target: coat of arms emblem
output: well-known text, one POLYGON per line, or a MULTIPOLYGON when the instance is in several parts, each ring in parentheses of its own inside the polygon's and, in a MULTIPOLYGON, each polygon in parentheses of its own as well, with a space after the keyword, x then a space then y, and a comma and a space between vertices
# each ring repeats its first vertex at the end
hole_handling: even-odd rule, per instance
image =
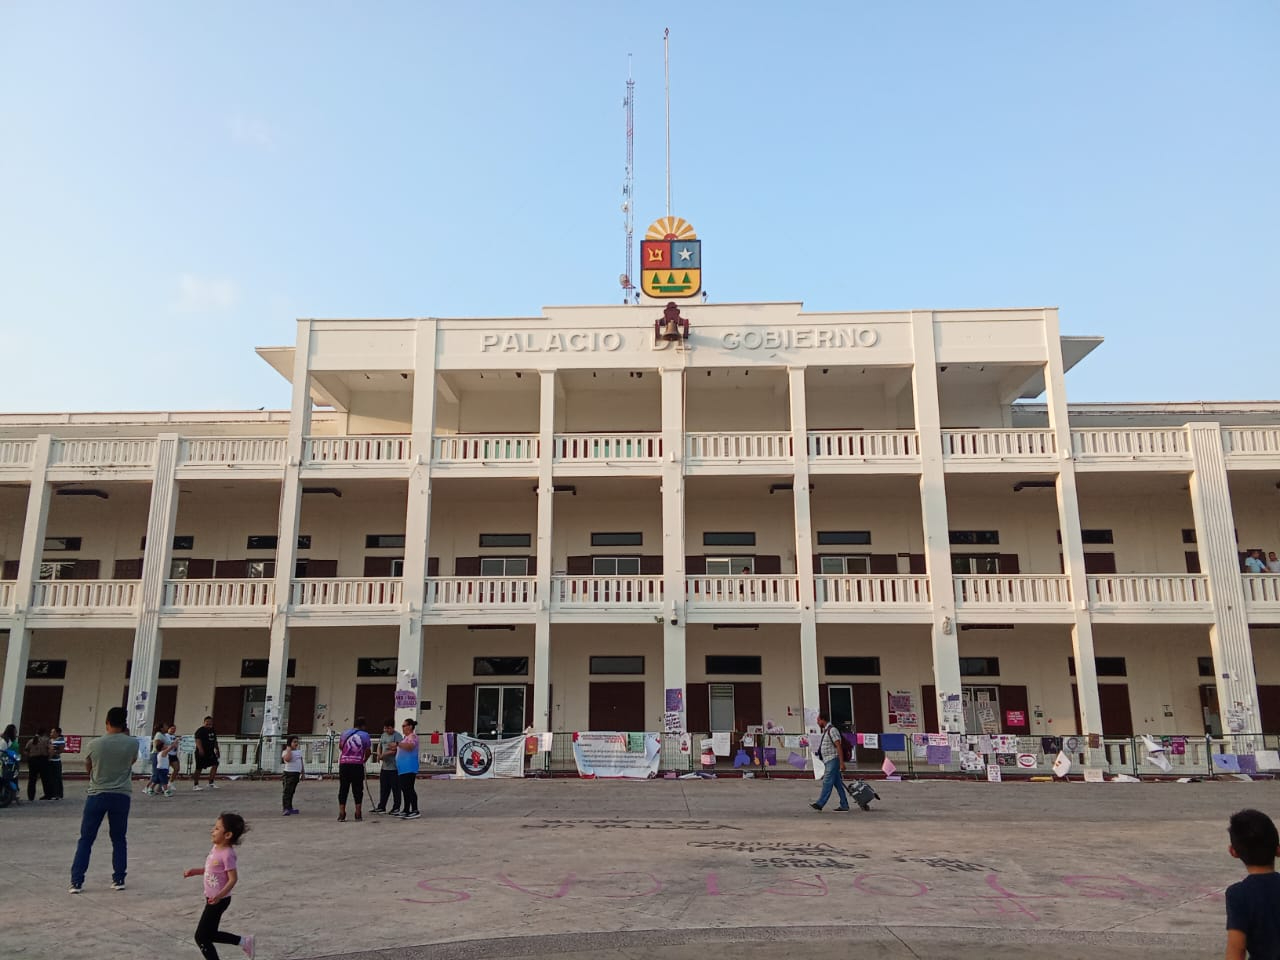
POLYGON ((654 298, 679 299, 694 297, 701 291, 700 243, 691 225, 680 217, 663 217, 651 224, 641 245, 641 289, 647 295, 654 298))

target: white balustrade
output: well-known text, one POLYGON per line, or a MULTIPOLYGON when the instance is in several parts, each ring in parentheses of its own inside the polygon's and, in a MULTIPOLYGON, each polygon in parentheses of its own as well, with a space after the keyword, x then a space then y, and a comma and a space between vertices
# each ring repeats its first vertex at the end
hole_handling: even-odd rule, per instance
POLYGON ((203 438, 186 438, 182 439, 179 465, 192 466, 206 465, 269 466, 282 466, 286 458, 287 440, 283 437, 207 437, 203 438))
POLYGON ((0 609, 7 609, 13 607, 14 603, 14 593, 15 583, 12 581, 0 581, 0 609))
POLYGON ((34 585, 32 607, 44 610, 129 610, 136 605, 140 580, 50 580, 39 581, 34 585))
POLYGON ((704 575, 686 577, 686 601, 692 604, 734 607, 770 605, 796 605, 798 601, 798 578, 794 575, 769 575, 715 576, 704 575))
POLYGON ((620 609, 650 607, 660 605, 664 595, 663 578, 659 575, 644 576, 558 576, 553 578, 552 589, 552 609, 594 609, 607 608, 620 609))
POLYGON ((23 468, 29 466, 33 459, 35 444, 35 440, 0 440, 0 470, 18 468, 23 468))
POLYGON ((1280 609, 1280 574, 1246 574, 1241 576, 1246 607, 1253 608, 1267 607, 1280 609))
POLYGON ((826 431, 809 431, 807 436, 808 454, 811 459, 826 461, 902 460, 918 460, 920 455, 918 433, 914 431, 895 431, 830 430, 826 431))
POLYGON ((841 608, 870 606, 915 607, 927 607, 932 603, 929 577, 921 575, 825 575, 814 575, 817 608, 841 608))
POLYGON ((193 609, 205 610, 221 608, 269 607, 274 601, 274 580, 257 578, 253 579, 187 579, 166 581, 164 588, 163 608, 180 610, 193 609))
POLYGON ((438 464, 472 464, 497 463, 528 464, 535 463, 539 456, 539 439, 537 435, 527 434, 492 435, 460 435, 437 435, 434 439, 433 460, 438 464))
POLYGON ((662 456, 661 435, 656 433, 584 434, 556 434, 554 460, 561 463, 597 463, 602 461, 629 462, 658 462, 662 456))
POLYGON ((942 447, 944 459, 968 459, 972 460, 1038 458, 1052 457, 1056 452, 1056 440, 1053 431, 1045 429, 947 429, 941 431, 942 447))
POLYGON ((121 439, 95 438, 91 439, 55 439, 52 443, 50 458, 50 467, 139 468, 151 467, 154 461, 156 445, 155 439, 121 439))
POLYGON ((1224 449, 1229 458, 1242 458, 1280 459, 1280 426, 1225 426, 1223 430, 1224 449))
POLYGON ((1108 429, 1074 428, 1071 431, 1073 455, 1080 460, 1133 460, 1143 458, 1188 458, 1190 454, 1186 433, 1180 428, 1132 429, 1108 429))
POLYGON ((1110 574, 1087 576, 1090 607, 1119 609, 1128 608, 1148 609, 1158 607, 1208 606, 1210 599, 1208 578, 1203 575, 1157 575, 1153 574, 1123 575, 1110 574))
POLYGON ((956 608, 987 608, 1068 607, 1070 603, 1070 581, 1065 575, 958 575, 953 577, 956 608))
POLYGON ((403 581, 399 578, 308 578, 293 580, 291 584, 291 604, 296 608, 361 608, 398 606, 401 602, 403 581))
POLYGON ((792 440, 790 432, 699 432, 686 434, 686 461, 692 464, 735 463, 758 461, 789 461, 793 458, 792 440))
POLYGON ((536 577, 436 577, 426 579, 426 604, 427 609, 440 610, 512 608, 517 609, 532 608, 537 599, 536 577))
POLYGON ((404 463, 410 460, 413 452, 411 438, 406 435, 390 436, 364 436, 308 437, 305 444, 304 460, 309 463, 352 464, 363 464, 404 463))

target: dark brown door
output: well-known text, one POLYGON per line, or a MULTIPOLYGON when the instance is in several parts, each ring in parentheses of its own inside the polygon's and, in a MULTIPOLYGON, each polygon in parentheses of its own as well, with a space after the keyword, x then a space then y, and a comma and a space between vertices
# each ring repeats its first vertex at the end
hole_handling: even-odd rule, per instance
MULTIPOLYGON (((63 694, 63 686, 37 686, 27 685, 24 693, 19 732, 21 736, 33 735, 39 731, 47 732, 50 728, 61 725, 61 709, 63 694)), ((99 734, 101 730, 84 731, 84 733, 99 734)))
POLYGON ((1258 685, 1259 716, 1260 732, 1268 734, 1274 734, 1280 731, 1280 685, 1258 685))
POLYGON ((709 685, 705 683, 688 683, 685 700, 687 732, 692 733, 708 733, 710 728, 709 709, 709 685))
POLYGON ((212 713, 215 732, 224 736, 235 736, 239 735, 244 699, 244 688, 238 685, 216 687, 214 693, 212 713))
POLYGON ((644 706, 645 685, 643 681, 635 682, 590 682, 589 687, 589 729, 593 731, 642 731, 646 729, 644 706))
POLYGON ((384 720, 395 715, 394 704, 395 683, 356 684, 355 703, 352 724, 357 718, 364 717, 368 730, 380 730, 384 720))
POLYGON ((1030 718, 1028 710, 1028 699, 1027 687, 1020 685, 1000 685, 998 689, 999 693, 1001 714, 999 718, 1002 732, 1024 735, 1030 733, 1030 718), (1021 714, 1022 723, 1016 725, 1008 721, 1010 712, 1021 714))
POLYGON ((1084 554, 1084 561, 1085 573, 1091 575, 1105 575, 1117 573, 1115 553, 1103 553, 1093 552, 1084 554))
POLYGON ((289 734, 306 735, 313 733, 317 687, 311 686, 300 686, 294 685, 291 690, 287 728, 284 732, 289 734))
MULTIPOLYGON (((1102 728, 1104 736, 1111 737, 1133 736, 1133 725, 1127 684, 1119 683, 1098 684, 1102 728)), ((1078 687, 1073 683, 1072 690, 1077 732, 1082 732, 1082 725, 1078 695, 1078 687)))
MULTIPOLYGON (((884 728, 881 691, 880 683, 853 683, 852 689, 855 732, 880 733, 884 728)), ((885 756, 882 750, 855 746, 855 763, 860 766, 881 766, 885 756)))
POLYGON ((734 682, 735 730, 740 733, 745 732, 749 725, 763 725, 762 686, 760 682, 734 682))
POLYGON ((939 727, 938 708, 936 689, 936 685, 922 685, 921 706, 921 717, 923 724, 923 732, 941 732, 939 727))
POLYGON ((446 691, 446 705, 445 728, 447 732, 458 733, 471 732, 474 724, 474 688, 472 684, 448 684, 446 691))

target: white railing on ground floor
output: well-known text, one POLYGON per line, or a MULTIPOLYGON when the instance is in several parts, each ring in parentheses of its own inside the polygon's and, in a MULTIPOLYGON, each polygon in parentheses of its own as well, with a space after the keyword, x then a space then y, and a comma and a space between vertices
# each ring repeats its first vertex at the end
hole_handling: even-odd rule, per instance
POLYGON ((430 610, 471 609, 522 609, 532 607, 537 601, 537 582, 535 577, 436 577, 427 579, 424 608, 430 610))
POLYGON ((762 432, 699 432, 686 434, 686 461, 691 464, 734 463, 754 461, 790 461, 793 455, 791 434, 783 431, 762 432))
POLYGON ((1074 456, 1081 461, 1102 460, 1132 460, 1145 457, 1158 458, 1183 458, 1190 455, 1185 429, 1175 427, 1152 429, 1105 429, 1075 428, 1071 429, 1072 451, 1074 456))
POLYGON ((307 437, 304 449, 304 463, 351 464, 392 464, 409 462, 413 454, 411 437, 404 435, 388 436, 307 437))
POLYGON ((60 466, 65 467, 78 466, 108 468, 138 468, 151 466, 154 462, 157 441, 153 439, 102 439, 55 439, 52 444, 50 459, 50 467, 60 466))
POLYGON ((826 430, 807 432, 808 456, 815 461, 854 462, 868 460, 916 461, 920 458, 918 433, 914 431, 904 430, 885 431, 881 430, 826 430))
POLYGON ((795 605, 798 601, 798 578, 794 575, 771 575, 715 576, 686 576, 686 597, 688 603, 729 607, 783 605, 795 605))
POLYGON ((533 434, 465 435, 437 435, 433 442, 433 461, 438 464, 481 465, 486 463, 499 464, 531 464, 539 459, 539 437, 533 434))
POLYGON ((553 576, 552 587, 552 610, 611 608, 616 609, 651 607, 661 605, 664 595, 663 579, 661 575, 644 576, 553 576))
POLYGON ((291 584, 291 604, 296 608, 361 608, 398 606, 401 602, 403 581, 399 578, 317 578, 293 580, 291 584))
POLYGON ((1087 577, 1090 607, 1120 609, 1128 608, 1145 609, 1156 607, 1206 607, 1210 602, 1208 578, 1203 575, 1157 575, 1153 574, 1123 575, 1111 574, 1107 575, 1092 575, 1087 577))
POLYGON ((554 458, 556 463, 594 463, 604 461, 611 461, 623 463, 654 463, 659 461, 662 454, 661 435, 657 433, 582 434, 556 434, 554 440, 554 458))
POLYGON ((1000 575, 996 576, 958 575, 953 577, 956 608, 1004 609, 1044 607, 1064 608, 1070 605, 1070 580, 1064 575, 1000 575))
POLYGON ((163 607, 175 610, 206 610, 220 608, 269 607, 274 601, 274 580, 260 578, 226 580, 209 579, 167 580, 164 587, 163 607))
POLYGON ((225 465, 274 467, 283 465, 286 457, 287 441, 284 437, 195 437, 182 439, 178 466, 220 466, 225 465))
POLYGON ((75 610, 128 610, 136 605, 140 580, 71 580, 57 581, 38 581, 33 588, 32 607, 40 609, 75 610))
POLYGON ((929 577, 921 575, 815 575, 816 608, 844 608, 868 606, 927 607, 932 603, 929 577))
POLYGON ((1246 606, 1267 606, 1280 605, 1280 574, 1246 574, 1241 577, 1246 606))

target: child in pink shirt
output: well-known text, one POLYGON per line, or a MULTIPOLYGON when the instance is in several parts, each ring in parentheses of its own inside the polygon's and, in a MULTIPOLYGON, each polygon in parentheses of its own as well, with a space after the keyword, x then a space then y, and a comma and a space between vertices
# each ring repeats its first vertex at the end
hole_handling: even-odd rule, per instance
POLYGON ((251 934, 241 936, 218 931, 220 920, 230 905, 230 892, 238 882, 237 859, 235 849, 248 829, 244 819, 239 814, 224 812, 216 821, 211 833, 213 845, 203 868, 194 868, 184 871, 184 878, 203 876, 205 904, 194 938, 205 960, 218 960, 215 943, 239 945, 248 957, 253 958, 255 954, 255 937, 251 934))

